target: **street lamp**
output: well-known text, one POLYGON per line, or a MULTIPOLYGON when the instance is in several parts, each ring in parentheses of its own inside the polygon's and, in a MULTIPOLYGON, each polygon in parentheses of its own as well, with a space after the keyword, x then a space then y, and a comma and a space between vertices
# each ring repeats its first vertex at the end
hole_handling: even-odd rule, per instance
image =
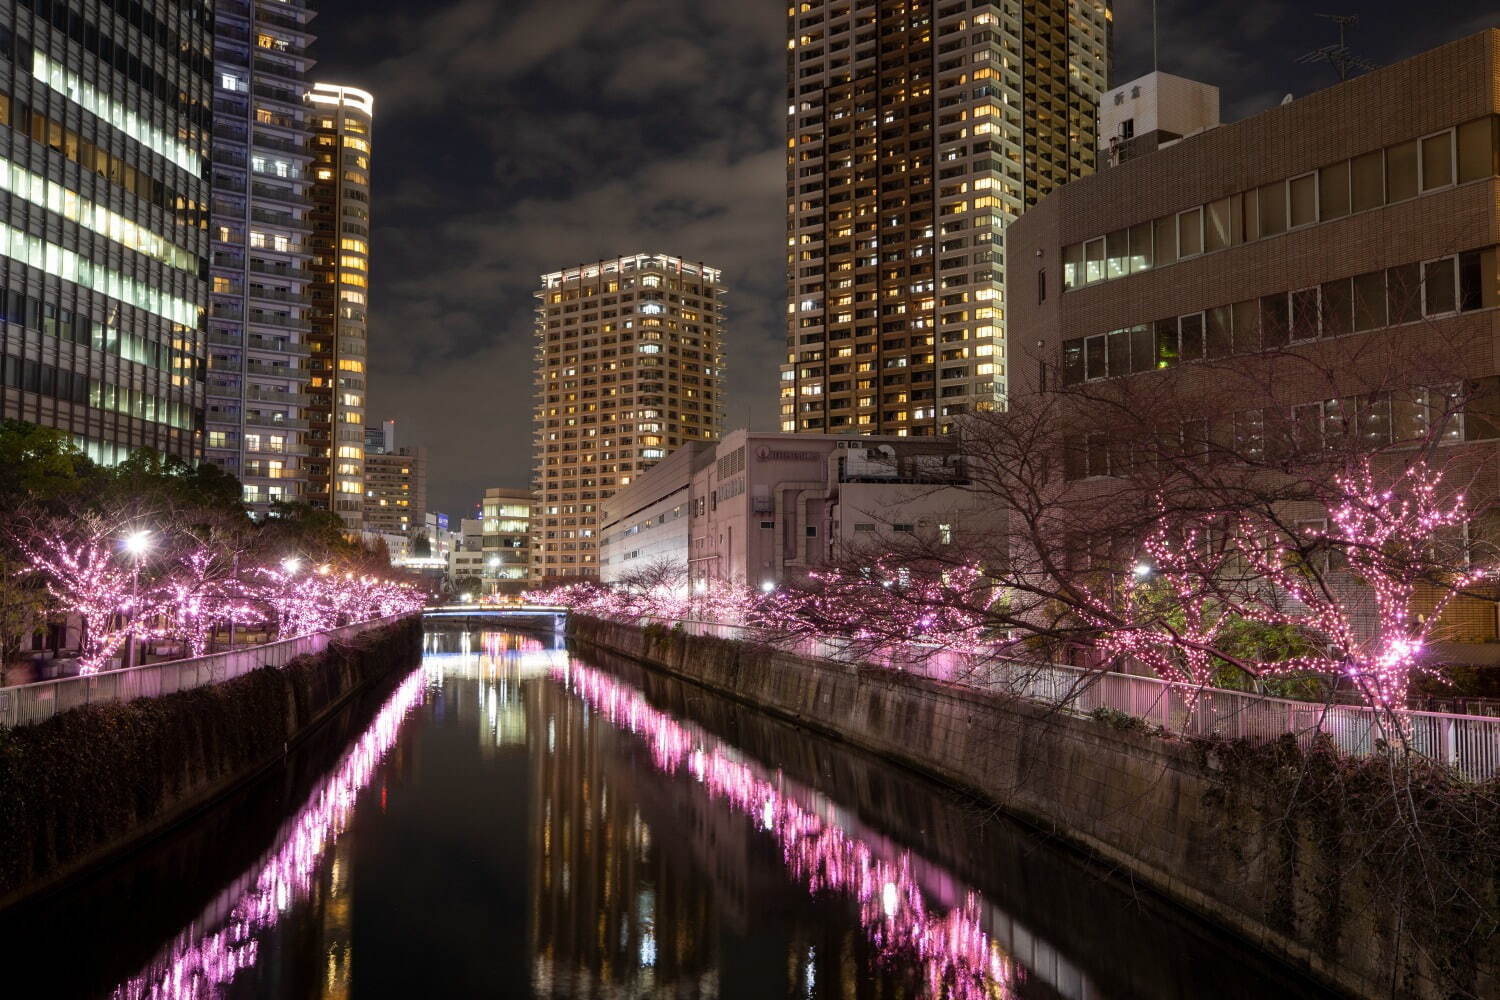
POLYGON ((296 574, 299 570, 301 566, 301 560, 296 557, 287 557, 281 561, 281 567, 286 574, 290 576, 296 574))
POLYGON ((1143 579, 1151 574, 1152 568, 1149 563, 1139 562, 1134 565, 1132 572, 1134 576, 1140 579, 1143 579))
POLYGON ((131 618, 124 658, 123 667, 128 668, 135 666, 136 652, 136 624, 139 616, 137 609, 140 564, 145 554, 152 547, 151 532, 147 530, 136 530, 123 538, 122 546, 126 553, 132 557, 133 571, 131 597, 131 618))
POLYGON ((775 588, 775 583, 769 579, 762 582, 760 589, 765 593, 770 594, 775 588))

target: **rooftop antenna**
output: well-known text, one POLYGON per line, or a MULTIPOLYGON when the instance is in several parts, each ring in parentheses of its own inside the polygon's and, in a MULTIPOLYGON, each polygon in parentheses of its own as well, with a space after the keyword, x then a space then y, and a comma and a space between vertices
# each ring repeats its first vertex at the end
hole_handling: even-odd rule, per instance
POLYGON ((1337 44, 1325 46, 1303 54, 1296 61, 1301 64, 1311 64, 1325 61, 1331 66, 1341 82, 1358 72, 1373 70, 1375 66, 1371 63, 1354 55, 1345 44, 1346 29, 1358 23, 1358 16, 1322 13, 1317 13, 1313 16, 1332 21, 1338 25, 1339 39, 1337 44))

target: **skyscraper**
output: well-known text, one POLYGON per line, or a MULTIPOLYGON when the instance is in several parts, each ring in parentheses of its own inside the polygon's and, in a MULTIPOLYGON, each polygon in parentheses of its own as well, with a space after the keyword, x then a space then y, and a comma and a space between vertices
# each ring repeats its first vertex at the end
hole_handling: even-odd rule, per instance
POLYGON ((313 130, 313 261, 309 457, 308 499, 314 506, 336 512, 352 533, 361 530, 365 507, 365 416, 370 215, 370 167, 373 97, 366 91, 340 85, 317 83, 308 94, 313 130))
POLYGON ((724 291, 720 270, 666 255, 635 254, 545 274, 538 292, 534 479, 538 504, 533 521, 532 580, 562 577, 596 577, 600 502, 679 446, 691 440, 717 440, 723 431, 724 413, 722 400, 724 291))
POLYGON ((211 5, 205 0, 159 0, 127 17, 84 20, 65 4, 0 0, 0 243, 0 415, 66 430, 98 461, 114 462, 141 445, 194 461, 202 454, 204 313, 207 304, 209 163, 212 93, 211 5))
POLYGON ((206 458, 241 479, 250 512, 263 517, 275 502, 301 500, 305 487, 305 400, 308 321, 306 296, 309 228, 307 126, 303 101, 313 39, 308 26, 314 13, 302 5, 270 0, 220 0, 215 4, 212 217, 213 256, 207 379, 206 458))
POLYGON ((1059 184, 1092 171, 1095 162, 1097 102, 1106 85, 1112 17, 1109 0, 1031 0, 1003 3, 932 0, 806 0, 789 7, 787 215, 788 347, 780 384, 780 418, 783 431, 916 435, 946 432, 959 413, 994 408, 1004 393, 1006 371, 1003 233, 1007 224, 1059 184))

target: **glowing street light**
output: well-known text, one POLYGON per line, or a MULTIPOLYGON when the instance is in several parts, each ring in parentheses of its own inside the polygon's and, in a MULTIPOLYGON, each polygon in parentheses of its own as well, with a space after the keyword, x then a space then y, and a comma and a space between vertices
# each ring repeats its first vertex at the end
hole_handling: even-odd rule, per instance
POLYGON ((775 583, 769 579, 762 582, 760 590, 761 589, 763 593, 771 593, 775 588, 775 583))
POLYGON ((123 540, 123 548, 129 554, 138 558, 150 549, 152 545, 150 530, 138 530, 126 536, 123 540))
POLYGON ((1138 578, 1145 578, 1151 574, 1152 568, 1150 564, 1142 562, 1135 564, 1132 571, 1134 576, 1138 578))
POLYGON ((301 567, 301 560, 296 557, 287 557, 281 561, 281 567, 286 574, 293 575, 297 573, 301 567))
POLYGON ((136 630, 139 577, 141 560, 152 546, 151 531, 142 529, 133 532, 123 537, 122 548, 132 557, 133 571, 131 593, 131 624, 126 641, 123 667, 128 668, 135 666, 136 652, 136 630))

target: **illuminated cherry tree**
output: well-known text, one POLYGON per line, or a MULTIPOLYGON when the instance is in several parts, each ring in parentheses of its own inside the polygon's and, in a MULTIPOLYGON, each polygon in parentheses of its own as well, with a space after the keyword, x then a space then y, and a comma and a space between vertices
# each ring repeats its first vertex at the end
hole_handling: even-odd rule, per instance
POLYGON ((1271 625, 1292 625, 1326 641, 1327 654, 1296 657, 1276 664, 1279 668, 1341 674, 1351 680, 1370 705, 1385 710, 1404 708, 1412 676, 1443 611, 1467 587, 1488 572, 1477 564, 1455 565, 1456 558, 1438 545, 1442 535, 1462 526, 1470 517, 1464 494, 1445 495, 1442 475, 1419 460, 1390 475, 1382 475, 1368 458, 1333 477, 1335 502, 1329 503, 1327 527, 1308 532, 1339 564, 1325 571, 1285 532, 1271 534, 1250 517, 1240 517, 1240 546, 1250 566, 1290 602, 1269 601, 1264 590, 1238 602, 1242 616, 1271 625), (1374 601, 1374 616, 1362 612, 1362 593, 1374 601), (1419 609, 1419 590, 1433 597, 1419 609))
POLYGON ((81 628, 79 673, 90 674, 106 667, 131 636, 144 637, 155 633, 151 623, 160 610, 151 589, 139 587, 134 557, 124 551, 118 533, 96 520, 12 525, 9 536, 27 562, 26 571, 40 577, 60 612, 79 617, 81 628))

